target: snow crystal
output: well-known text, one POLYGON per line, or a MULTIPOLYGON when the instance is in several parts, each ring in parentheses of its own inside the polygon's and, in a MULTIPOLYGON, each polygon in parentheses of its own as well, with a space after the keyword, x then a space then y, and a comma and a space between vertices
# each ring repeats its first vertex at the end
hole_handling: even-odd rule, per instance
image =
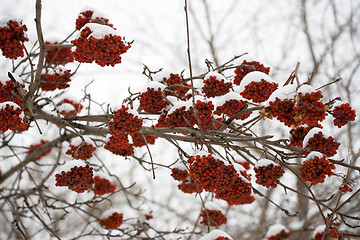
POLYGON ((263 79, 266 81, 271 83, 275 81, 266 74, 260 71, 254 71, 245 75, 245 76, 242 80, 240 84, 239 89, 238 89, 240 93, 244 91, 246 86, 252 82, 261 82, 262 78, 263 79))
POLYGON ((273 161, 266 159, 261 159, 257 162, 257 166, 261 167, 262 166, 267 166, 272 164, 275 165, 273 161))
MULTIPOLYGON (((95 23, 88 23, 82 27, 80 31, 80 32, 87 27, 89 27, 90 28, 92 32, 88 37, 88 38, 92 36, 93 37, 99 39, 103 38, 107 35, 111 35, 116 36, 114 35, 119 35, 116 30, 115 31, 112 27, 105 25, 103 25, 95 23)), ((81 33, 77 34, 80 35, 80 34, 81 33)))
POLYGON ((164 90, 166 86, 163 84, 159 82, 155 81, 151 81, 147 83, 141 92, 146 92, 148 88, 153 89, 156 91, 158 91, 159 87, 160 88, 162 92, 164 90))
POLYGON ((84 167, 87 165, 84 161, 80 160, 73 160, 68 162, 63 165, 59 166, 57 170, 58 173, 62 173, 62 171, 67 172, 71 170, 71 168, 76 167, 74 166, 81 167, 79 166, 84 167))
POLYGON ((293 99, 296 95, 296 87, 294 84, 290 84, 282 87, 280 87, 271 94, 269 98, 266 102, 265 105, 269 105, 269 102, 273 102, 277 99, 282 100, 289 99, 293 99))
POLYGON ((307 155, 306 160, 312 159, 316 157, 322 158, 323 156, 323 154, 317 151, 313 151, 311 152, 307 155))
POLYGON ((120 211, 118 209, 112 208, 107 210, 101 215, 100 219, 106 219, 111 216, 113 215, 111 214, 118 212, 116 213, 120 213, 120 211))
POLYGON ((310 139, 316 134, 320 132, 322 133, 325 138, 329 137, 330 135, 325 132, 324 130, 317 127, 315 127, 311 129, 304 138, 303 143, 303 148, 305 148, 309 140, 310 139))
POLYGON ((271 225, 268 230, 266 234, 266 237, 274 236, 279 233, 283 230, 286 232, 290 232, 289 231, 284 225, 280 224, 273 224, 275 225, 271 225))
POLYGON ((313 239, 317 233, 323 233, 326 228, 326 226, 324 225, 320 225, 318 226, 317 226, 313 233, 313 237, 312 235, 313 239))
POLYGON ((216 229, 214 230, 213 230, 209 233, 200 238, 199 240, 213 240, 217 238, 218 237, 226 237, 230 239, 232 239, 232 237, 230 235, 223 231, 216 229))

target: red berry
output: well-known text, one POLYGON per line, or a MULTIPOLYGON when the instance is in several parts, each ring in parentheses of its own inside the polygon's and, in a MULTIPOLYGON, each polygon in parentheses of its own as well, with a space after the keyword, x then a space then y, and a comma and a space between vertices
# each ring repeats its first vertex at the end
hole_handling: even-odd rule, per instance
POLYGON ((200 217, 202 217, 202 221, 199 223, 207 226, 218 227, 222 225, 227 223, 227 219, 225 215, 219 210, 213 210, 207 209, 201 211, 200 217))
POLYGON ((350 121, 354 121, 356 116, 355 110, 354 110, 350 107, 348 103, 344 103, 346 104, 341 104, 340 106, 336 106, 333 111, 333 115, 334 119, 333 121, 335 126, 339 127, 340 128, 345 125, 350 121))
MULTIPOLYGON (((67 186, 69 189, 74 191, 78 193, 81 193, 87 190, 91 187, 94 182, 93 177, 93 168, 86 164, 85 166, 75 166, 70 169, 70 171, 63 171, 59 174, 55 174, 56 180, 56 186, 67 186)), ((78 162, 77 160, 73 160, 72 164, 78 162)))
POLYGON ((124 214, 115 212, 111 214, 113 215, 107 216, 104 218, 100 219, 99 224, 100 222, 100 225, 107 229, 115 229, 121 226, 123 222, 123 215, 124 214))
POLYGON ((111 184, 109 180, 105 178, 101 178, 100 176, 95 176, 94 179, 94 193, 98 195, 103 195, 108 193, 112 193, 115 191, 116 187, 116 185, 115 184, 111 184))
POLYGON ((85 160, 89 159, 92 157, 92 153, 97 149, 91 144, 86 143, 88 142, 84 142, 80 144, 76 146, 76 145, 69 144, 69 148, 66 152, 66 154, 71 155, 74 159, 78 159, 85 160))
POLYGON ((22 22, 19 22, 15 20, 9 20, 4 27, 0 27, 0 48, 2 51, 2 55, 8 58, 15 59, 15 60, 19 57, 23 57, 24 53, 23 49, 25 49, 24 42, 29 41, 29 40, 24 32, 28 30, 27 29, 26 25, 23 25, 22 22))

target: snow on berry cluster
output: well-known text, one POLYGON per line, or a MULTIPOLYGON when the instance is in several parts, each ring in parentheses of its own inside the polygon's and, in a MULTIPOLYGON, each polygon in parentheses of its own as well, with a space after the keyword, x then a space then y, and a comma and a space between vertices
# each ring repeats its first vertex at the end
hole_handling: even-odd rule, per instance
POLYGON ((20 132, 28 130, 29 126, 22 121, 24 116, 22 109, 15 103, 14 102, 6 101, 7 102, 0 103, 0 132, 6 132, 7 130, 11 130, 15 132, 20 132))
POLYGON ((268 75, 270 70, 270 68, 268 67, 264 67, 264 65, 256 61, 247 62, 245 59, 242 64, 234 70, 236 75, 234 80, 234 84, 239 85, 244 77, 249 73, 255 71, 259 71, 264 73, 268 75))
POLYGON ((101 226, 109 230, 111 229, 115 229, 121 226, 123 222, 123 214, 111 209, 111 210, 106 211, 101 217, 99 222, 101 226))
POLYGON ((231 82, 228 82, 225 77, 215 72, 209 72, 205 77, 203 81, 203 85, 202 90, 206 97, 213 97, 220 96, 224 95, 229 92, 232 86, 231 82))
POLYGON ((271 160, 262 159, 258 161, 257 167, 253 167, 256 174, 255 176, 256 178, 256 183, 263 186, 267 188, 272 187, 272 188, 276 188, 278 183, 279 183, 279 179, 285 172, 281 167, 281 166, 274 164, 271 160))
MULTIPOLYGON (((5 101, 10 101, 15 103, 20 106, 24 105, 22 99, 15 86, 11 80, 7 80, 9 81, 0 81, 0 103, 7 102, 5 101)), ((24 88, 25 86, 24 84, 20 84, 20 87, 24 88)), ((13 74, 14 76, 16 75, 14 74, 13 74)))
POLYGON ((282 240, 289 239, 290 237, 290 232, 284 225, 280 224, 275 224, 270 226, 266 234, 266 240, 282 240))
POLYGON ((83 109, 83 105, 79 103, 77 103, 72 100, 66 98, 57 104, 57 107, 59 107, 59 113, 63 115, 76 115, 83 109))
POLYGON ((278 83, 276 83, 266 74, 262 72, 258 71, 254 71, 249 73, 242 79, 242 80, 239 87, 240 95, 243 97, 256 103, 260 103, 266 101, 270 96, 277 88, 278 87, 278 83))
POLYGON ((332 170, 336 168, 335 167, 327 158, 326 160, 326 156, 318 152, 315 152, 315 151, 310 153, 307 157, 306 161, 303 162, 299 169, 301 174, 301 178, 305 181, 308 181, 315 185, 318 183, 323 183, 326 176, 330 176, 334 174, 332 170))
POLYGON ((28 41, 29 40, 24 32, 28 30, 27 29, 26 25, 21 22, 22 21, 12 20, 7 21, 9 22, 4 23, 0 23, 0 48, 2 52, 2 55, 6 57, 7 58, 15 59, 15 60, 19 57, 23 57, 24 55, 23 49, 24 50, 25 49, 24 42, 28 41))
MULTIPOLYGON (((326 226, 324 225, 320 225, 314 230, 313 237, 312 236, 311 240, 329 240, 328 236, 323 236, 325 232, 326 226)), ((328 232, 331 239, 335 239, 342 240, 343 238, 343 233, 339 233, 337 230, 338 225, 339 227, 339 223, 336 223, 334 227, 334 225, 329 227, 328 232)))
POLYGON ((90 159, 93 155, 93 153, 96 149, 92 144, 85 142, 83 142, 78 145, 74 145, 70 144, 69 147, 69 149, 65 153, 71 156, 75 159, 79 159, 84 160, 90 159))
POLYGON ((74 160, 69 162, 62 166, 60 173, 55 175, 56 181, 56 186, 65 186, 69 189, 74 191, 78 193, 81 193, 88 190, 92 186, 94 182, 93 177, 93 168, 79 160, 74 160))
MULTIPOLYGON (((50 141, 45 140, 41 140, 40 143, 36 144, 33 144, 29 146, 29 150, 27 154, 28 155, 32 154, 35 150, 40 148, 45 144, 49 142, 50 141)), ((51 153, 52 149, 51 148, 45 152, 41 154, 36 158, 35 157, 35 161, 37 161, 44 157, 45 156, 51 153)))
POLYGON ((101 176, 95 176, 94 179, 94 188, 93 190, 96 195, 103 195, 108 193, 112 193, 115 191, 116 187, 116 185, 111 183, 108 179, 100 177, 101 176))
POLYGON ((82 27, 88 23, 95 23, 99 24, 106 25, 113 28, 113 24, 109 23, 109 19, 108 19, 101 14, 100 15, 98 11, 92 10, 89 9, 82 12, 81 12, 76 20, 76 30, 81 30, 82 27))
POLYGON ((148 113, 154 114, 158 113, 165 108, 166 104, 166 103, 163 96, 163 92, 166 86, 158 82, 152 81, 146 85, 146 91, 142 92, 140 96, 140 109, 141 109, 148 113))
POLYGON ((223 200, 227 201, 229 205, 233 205, 248 204, 253 202, 254 198, 251 194, 251 186, 250 182, 236 171, 233 165, 227 164, 221 160, 216 158, 211 154, 204 153, 199 155, 193 156, 188 159, 188 163, 190 163, 189 170, 189 175, 194 178, 197 184, 206 191, 215 193, 215 197, 223 200))
POLYGON ((172 170, 171 176, 176 180, 181 182, 178 186, 178 187, 182 192, 191 194, 192 193, 198 193, 202 192, 202 188, 197 184, 195 182, 193 178, 193 177, 190 176, 188 171, 186 169, 182 169, 174 167, 172 170))
POLYGON ((71 85, 67 84, 71 81, 70 76, 71 78, 70 70, 67 70, 63 68, 54 68, 53 70, 49 70, 47 73, 43 73, 41 76, 41 81, 40 88, 44 91, 53 91, 56 89, 64 89, 69 87, 71 85))
MULTIPOLYGON (((305 126, 300 126, 296 128, 291 129, 289 133, 290 133, 290 137, 291 136, 289 145, 291 146, 295 146, 299 148, 302 148, 303 146, 303 141, 305 137, 308 133, 313 127, 308 126, 304 125, 305 126)), ((316 127, 320 127, 319 125, 316 127)))
POLYGON ((326 136, 326 135, 325 131, 319 128, 315 127, 314 126, 307 134, 304 138, 303 143, 304 153, 306 154, 309 152, 313 151, 317 151, 323 154, 328 157, 334 156, 337 152, 337 150, 340 145, 340 143, 336 142, 334 138, 331 136, 326 136))
POLYGON ((215 229, 213 230, 199 239, 200 240, 233 240, 230 235, 223 231, 218 229, 215 229))
POLYGON ((202 210, 200 214, 200 217, 202 217, 200 224, 202 224, 206 226, 218 227, 222 225, 227 223, 227 219, 225 215, 220 210, 218 205, 212 202, 207 202, 205 205, 205 209, 202 210))
MULTIPOLYGON (((234 92, 229 92, 229 93, 218 98, 216 102, 216 108, 214 112, 214 114, 219 116, 224 115, 230 117, 246 109, 248 105, 247 101, 246 101, 238 94, 234 92)), ((239 119, 243 120, 249 117, 251 113, 252 112, 248 112, 243 114, 236 118, 239 119)))
MULTIPOLYGON (((51 65, 65 65, 66 63, 73 62, 74 60, 73 54, 71 50, 71 47, 57 47, 49 49, 46 52, 46 58, 45 60, 46 64, 51 65)), ((47 41, 46 40, 45 45, 55 45, 59 43, 57 42, 49 42, 47 41)))
POLYGON ((108 26, 95 23, 87 23, 81 30, 78 38, 71 41, 76 48, 74 54, 75 59, 79 62, 88 63, 94 62, 103 67, 106 66, 113 66, 116 64, 121 63, 121 56, 119 55, 126 53, 131 46, 124 43, 122 39, 117 33, 114 29, 108 26))
POLYGON ((333 111, 333 115, 334 119, 333 121, 334 125, 340 128, 345 125, 350 121, 354 121, 356 116, 355 110, 354 110, 350 107, 348 103, 344 103, 339 106, 335 106, 333 111))

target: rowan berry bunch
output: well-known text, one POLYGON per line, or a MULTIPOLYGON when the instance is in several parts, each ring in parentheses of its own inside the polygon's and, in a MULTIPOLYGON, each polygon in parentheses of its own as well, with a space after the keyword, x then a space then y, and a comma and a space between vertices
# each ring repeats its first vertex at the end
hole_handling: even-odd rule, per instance
MULTIPOLYGON (((24 105, 23 104, 23 102, 21 96, 16 89, 16 88, 12 81, 10 80, 9 80, 5 82, 4 83, 0 81, 0 103, 7 102, 5 101, 10 101, 15 103, 20 106, 24 105)), ((23 88, 26 86, 24 84, 20 84, 20 87, 23 88)))
POLYGON ((281 100, 277 98, 275 101, 270 101, 269 104, 270 111, 273 117, 275 117, 281 122, 285 125, 289 127, 296 125, 296 123, 295 119, 296 113, 294 109, 295 103, 295 101, 291 99, 287 99, 281 100))
MULTIPOLYGON (((291 129, 290 132, 290 134, 291 136, 289 145, 291 146, 295 146, 299 148, 302 148, 303 146, 303 141, 305 137, 313 127, 307 126, 299 126, 299 127, 291 129)), ((320 127, 319 125, 316 127, 320 127)))
POLYGON ((61 110, 59 113, 63 115, 73 115, 73 116, 78 114, 83 109, 83 105, 79 103, 77 103, 72 100, 65 98, 65 99, 58 103, 57 106, 67 105, 71 105, 73 109, 72 110, 66 109, 61 110))
POLYGON ((125 156, 132 156, 134 153, 134 145, 129 143, 129 140, 127 135, 120 135, 116 136, 110 136, 109 140, 106 143, 104 147, 105 149, 110 151, 111 152, 116 155, 125 156))
POLYGON ((289 239, 290 237, 290 232, 285 232, 287 231, 283 230, 282 231, 276 234, 277 235, 270 236, 265 239, 269 240, 282 240, 289 239))
POLYGON ((74 57, 76 61, 86 63, 90 63, 94 62, 103 67, 106 66, 113 66, 116 64, 121 63, 121 55, 127 52, 127 51, 131 46, 124 43, 122 39, 111 27, 94 23, 87 23, 82 29, 79 37, 71 42, 76 48, 74 53, 74 57), (105 29, 99 29, 99 25, 100 26, 105 29), (106 35, 102 32, 107 32, 107 35, 106 35))
MULTIPOLYGON (((337 150, 340 145, 340 143, 336 142, 334 138, 330 136, 326 138, 325 137, 321 131, 320 131, 316 133, 310 138, 309 138, 307 142, 304 142, 304 146, 303 147, 305 148, 304 153, 306 154, 311 151, 316 151, 321 153, 328 157, 334 156, 337 152, 337 150)), ((307 135, 307 137, 310 133, 310 131, 307 135)), ((315 130, 315 128, 312 129, 315 130)))
MULTIPOLYGON (((93 168, 87 164, 84 166, 75 166, 70 169, 70 171, 63 171, 59 174, 55 174, 56 182, 55 186, 67 186, 69 189, 74 191, 78 193, 81 193, 88 190, 92 186, 94 182, 93 177, 93 168)), ((76 161, 78 160, 73 160, 76 161)))
POLYGON ((351 192, 354 190, 347 184, 342 185, 344 186, 339 187, 340 190, 345 193, 347 192, 351 192))
POLYGON ((93 156, 93 152, 97 149, 91 144, 86 143, 88 142, 84 142, 78 145, 74 145, 70 144, 69 147, 69 149, 65 153, 71 156, 75 159, 87 160, 91 158, 93 156))
POLYGON ((316 125, 320 122, 324 120, 327 114, 326 112, 327 108, 324 104, 320 101, 322 97, 321 90, 314 92, 308 92, 304 94, 300 93, 298 94, 298 98, 299 98, 295 106, 294 107, 294 111, 296 112, 295 121, 296 121, 298 125, 305 124, 312 126, 316 125))
POLYGON ((113 28, 113 24, 109 23, 109 19, 99 16, 94 16, 94 11, 92 10, 88 10, 81 12, 76 20, 76 30, 81 30, 82 27, 88 23, 96 23, 104 25, 106 25, 113 28))
POLYGON ((214 239, 215 240, 233 240, 227 237, 220 236, 214 239))
POLYGON ((257 166, 259 167, 254 167, 254 170, 256 174, 255 176, 256 178, 256 183, 263 186, 267 188, 272 187, 272 188, 276 188, 279 183, 279 180, 285 172, 282 168, 281 166, 270 163, 271 164, 261 165, 257 166))
POLYGON ((242 66, 237 67, 234 72, 235 72, 236 75, 234 79, 234 84, 239 85, 246 74, 253 71, 260 71, 266 74, 269 74, 270 70, 270 67, 264 67, 264 65, 256 61, 247 62, 245 59, 241 65, 242 66))
POLYGON ((167 113, 165 119, 165 125, 163 126, 183 127, 189 127, 195 124, 196 120, 193 114, 193 108, 191 107, 188 109, 184 106, 176 108, 174 111, 167 113))
POLYGON ((202 188, 194 181, 193 177, 191 177, 186 169, 182 169, 174 168, 172 170, 171 176, 176 180, 181 182, 178 186, 178 187, 182 192, 191 194, 192 193, 198 193, 202 192, 202 188))
POLYGON ((71 77, 70 70, 65 70, 61 68, 55 68, 54 72, 45 73, 41 75, 41 81, 40 88, 44 91, 53 91, 56 89, 65 89, 69 87, 71 85, 67 84, 71 81, 71 77))
POLYGON ((196 155, 195 157, 191 157, 187 160, 190 164, 189 169, 189 175, 195 179, 196 183, 202 188, 206 191, 215 193, 215 197, 227 201, 229 205, 234 205, 247 204, 252 202, 255 200, 251 193, 251 185, 246 178, 244 178, 238 174, 233 165, 225 165, 223 161, 216 159, 210 154, 208 155, 196 155))
MULTIPOLYGON (((50 141, 45 140, 41 140, 40 143, 36 144, 33 144, 29 146, 29 150, 27 154, 28 155, 32 154, 35 150, 40 148, 45 144, 49 142, 50 141)), ((51 148, 45 152, 41 154, 37 157, 36 156, 35 161, 38 161, 45 156, 51 153, 52 149, 51 148)))
POLYGON ((26 35, 25 33, 27 29, 26 25, 21 22, 14 20, 10 20, 2 27, 0 27, 0 48, 2 52, 2 55, 6 57, 6 58, 15 59, 15 60, 19 57, 23 57, 24 55, 24 51, 23 51, 25 48, 24 43, 29 40, 26 35))
MULTIPOLYGON (((335 239, 342 240, 343 238, 343 233, 339 233, 337 230, 337 228, 339 225, 338 221, 335 225, 329 227, 328 231, 331 239, 335 239)), ((323 236, 325 232, 325 225, 323 228, 324 230, 320 231, 319 230, 316 232, 311 240, 327 240, 329 239, 328 236, 323 236)))
POLYGON ((317 154, 313 156, 309 155, 306 161, 303 162, 299 169, 301 174, 301 178, 305 181, 308 181, 315 185, 318 183, 323 183, 326 176, 330 176, 334 174, 332 170, 336 168, 335 167, 327 158, 326 160, 326 156, 319 153, 317 153, 317 154))
POLYGON ((99 222, 101 226, 107 229, 115 229, 121 226, 123 222, 123 214, 121 213, 113 212, 112 215, 103 219, 99 219, 101 220, 99 222))
POLYGON ((208 226, 217 227, 222 226, 220 225, 225 224, 227 223, 227 219, 225 215, 219 210, 206 209, 201 211, 200 217, 202 217, 202 219, 200 223, 201 224, 208 226))
POLYGON ((333 121, 334 125, 340 128, 345 125, 350 121, 354 121, 356 116, 355 110, 354 110, 350 107, 348 103, 344 103, 339 106, 336 106, 333 111, 333 115, 334 119, 333 121))
MULTIPOLYGON (((219 116, 223 114, 224 114, 229 117, 230 117, 238 113, 247 108, 248 105, 246 101, 240 100, 230 99, 220 106, 217 106, 214 112, 214 114, 219 116)), ((249 112, 242 114, 238 117, 235 119, 239 119, 244 120, 250 116, 252 112, 249 112)))
POLYGON ((162 95, 163 93, 161 89, 155 90, 154 88, 150 88, 148 87, 146 92, 141 93, 140 98, 140 109, 141 109, 148 113, 155 114, 159 112, 165 108, 166 104, 165 100, 164 100, 162 95))
POLYGON ((99 176, 95 176, 94 179, 94 188, 93 190, 96 195, 103 195, 109 193, 113 193, 115 190, 116 189, 116 185, 115 184, 111 184, 109 180, 105 178, 103 178, 99 176))
POLYGON ((22 121, 22 117, 21 116, 23 113, 22 109, 16 104, 12 102, 7 101, 0 104, 0 132, 6 132, 7 130, 11 130, 14 132, 20 132, 28 130, 29 126, 22 121))
MULTIPOLYGON (((46 64, 59 65, 64 65, 70 62, 73 62, 74 60, 73 54, 71 50, 71 47, 54 47, 56 48, 52 48, 46 51, 46 58, 45 60, 46 64)), ((59 43, 57 42, 50 42, 46 41, 45 44, 46 45, 56 45, 59 43)))
POLYGON ((132 136, 133 146, 136 147, 140 147, 144 146, 148 144, 154 144, 157 137, 146 135, 144 135, 138 132, 135 132, 132 136))
POLYGON ((189 89, 190 89, 190 85, 185 82, 183 82, 181 76, 177 74, 170 73, 170 74, 169 78, 164 77, 163 80, 167 85, 170 92, 167 93, 167 95, 174 96, 176 96, 183 100, 185 99, 185 96, 189 89))
POLYGON ((186 180, 189 176, 189 174, 187 170, 185 169, 173 168, 172 171, 171 175, 174 179, 178 181, 182 181, 186 180))
MULTIPOLYGON (((195 106, 196 112, 197 110, 197 115, 199 119, 200 123, 202 129, 205 129, 210 130, 214 128, 213 114, 212 113, 214 109, 214 106, 211 101, 206 102, 206 101, 197 100, 195 106)), ((195 115, 194 117, 193 115, 193 119, 196 119, 195 115)), ((197 125, 197 120, 194 124, 196 123, 197 125)))
POLYGON ((207 76, 210 78, 203 80, 204 86, 202 87, 202 91, 205 95, 207 97, 212 97, 221 96, 229 92, 232 86, 231 82, 225 82, 225 80, 224 78, 220 79, 219 80, 220 74, 216 74, 214 77, 213 75, 207 76))
POLYGON ((241 82, 240 87, 244 86, 243 87, 243 91, 240 92, 240 95, 245 98, 251 100, 256 103, 260 103, 266 101, 270 96, 278 87, 278 83, 272 82, 270 77, 269 77, 265 74, 261 72, 256 71, 249 74, 243 79, 248 79, 241 82))
POLYGON ((129 108, 122 105, 122 107, 114 112, 112 116, 112 121, 109 121, 109 128, 112 135, 117 136, 123 136, 128 134, 132 134, 135 132, 139 131, 142 126, 142 119, 140 118, 132 111, 129 108))

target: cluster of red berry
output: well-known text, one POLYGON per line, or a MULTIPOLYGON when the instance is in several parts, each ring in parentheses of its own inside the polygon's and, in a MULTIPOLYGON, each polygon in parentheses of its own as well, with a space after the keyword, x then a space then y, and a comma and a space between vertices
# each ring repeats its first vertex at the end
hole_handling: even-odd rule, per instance
POLYGON ((132 135, 132 139, 134 147, 140 147, 144 146, 148 144, 154 144, 157 137, 146 135, 144 135, 138 132, 136 132, 132 135), (145 140, 146 138, 146 142, 145 140))
MULTIPOLYGON (((0 103, 2 103, 6 101, 10 101, 15 103, 20 106, 24 105, 23 104, 23 102, 21 96, 16 89, 16 88, 12 81, 10 80, 9 80, 4 83, 3 84, 0 80, 0 103)), ((20 84, 20 87, 23 88, 26 86, 24 84, 20 84)))
POLYGON ((88 23, 96 23, 104 25, 106 25, 113 28, 113 24, 109 23, 109 19, 103 18, 105 17, 93 16, 95 11, 89 10, 81 12, 76 20, 76 30, 80 30, 82 27, 88 23))
POLYGON ((71 144, 70 143, 69 148, 66 152, 66 154, 71 155, 74 159, 78 159, 85 160, 90 159, 93 155, 92 153, 97 149, 91 144, 87 144, 89 143, 85 142, 78 145, 73 145, 71 144))
POLYGON ((41 75, 41 81, 40 88, 44 91, 52 91, 56 89, 64 89, 69 87, 71 85, 67 84, 71 81, 70 76, 71 78, 70 70, 64 70, 61 68, 57 69, 54 69, 56 70, 52 73, 45 73, 41 75))
POLYGON ((290 134, 291 136, 289 145, 291 146, 295 146, 299 148, 302 148, 303 146, 303 142, 304 138, 312 128, 313 127, 305 126, 299 126, 299 127, 291 129, 290 132, 290 134))
POLYGON ((99 176, 95 176, 94 179, 94 188, 93 190, 95 194, 99 195, 103 195, 108 193, 112 193, 115 191, 116 187, 116 185, 115 184, 111 184, 109 180, 105 178, 103 178, 99 176))
POLYGON ((315 185, 318 183, 323 183, 326 176, 330 176, 334 174, 332 170, 336 168, 335 167, 325 156, 318 155, 311 158, 309 158, 305 161, 303 162, 299 169, 301 174, 301 178, 305 181, 308 181, 315 185))
POLYGON ((15 20, 9 20, 4 27, 0 27, 0 48, 2 51, 2 55, 8 58, 15 59, 15 60, 19 57, 23 57, 24 55, 23 49, 24 50, 25 49, 24 42, 29 40, 26 36, 25 31, 27 31, 27 27, 20 22, 19 22, 15 20))
POLYGON ((78 193, 81 193, 87 190, 91 187, 94 182, 93 177, 93 168, 86 164, 86 166, 85 167, 81 166, 74 166, 71 170, 66 172, 62 170, 61 174, 57 174, 55 175, 56 181, 56 186, 67 186, 69 189, 74 191, 78 193))
MULTIPOLYGON (((37 144, 33 144, 29 146, 29 150, 27 154, 28 155, 32 154, 36 149, 40 148, 45 144, 49 142, 46 140, 41 140, 41 142, 37 144)), ((41 159, 43 157, 51 153, 52 149, 50 148, 49 150, 41 154, 36 158, 35 157, 35 161, 37 161, 41 159)))
POLYGON ((260 103, 266 101, 275 90, 277 89, 278 85, 277 83, 269 82, 263 79, 260 80, 262 81, 253 81, 245 86, 244 92, 243 90, 240 94, 240 95, 247 99, 251 100, 256 103, 260 103))
POLYGON ((227 201, 229 205, 234 205, 247 204, 253 202, 254 198, 251 194, 251 185, 248 181, 238 174, 233 165, 226 165, 223 161, 216 159, 210 154, 208 155, 196 155, 195 157, 191 157, 187 160, 190 164, 189 169, 189 175, 195 179, 196 183, 202 188, 206 191, 215 193, 215 197, 227 201))
POLYGON ((104 219, 100 219, 100 225, 107 229, 115 229, 121 226, 123 222, 123 214, 121 213, 114 212, 112 215, 104 219))
POLYGON ((234 84, 239 85, 246 74, 253 71, 260 71, 266 74, 269 74, 270 68, 268 67, 264 67, 264 65, 256 61, 247 62, 245 59, 239 68, 238 66, 235 70, 235 74, 236 74, 234 81, 234 84))
POLYGON ((141 109, 148 113, 155 114, 159 112, 166 107, 166 103, 164 100, 162 95, 163 93, 161 89, 156 90, 152 88, 147 88, 146 92, 141 93, 140 98, 140 109, 141 109))
POLYGON ((227 238, 229 237, 220 236, 214 239, 215 240, 233 240, 229 238, 227 238))
POLYGON ((168 86, 168 90, 171 92, 167 93, 167 94, 171 96, 176 96, 181 99, 184 100, 186 96, 186 94, 190 88, 190 84, 189 86, 186 82, 183 82, 181 77, 177 74, 170 73, 170 74, 169 78, 164 77, 163 79, 164 83, 168 86))
MULTIPOLYGON (((330 226, 328 231, 331 239, 335 239, 342 240, 343 238, 343 233, 339 233, 337 230, 337 228, 340 224, 338 221, 335 225, 337 226, 330 226)), ((316 232, 314 236, 311 240, 328 240, 328 238, 327 236, 323 236, 325 232, 323 231, 318 231, 320 232, 316 232)), ((328 223, 329 224, 330 224, 329 220, 328 223)))
POLYGON ((339 187, 340 190, 345 193, 347 192, 351 192, 354 190, 347 184, 342 185, 344 186, 339 187))
POLYGON ((273 117, 275 117, 281 122, 285 125, 289 127, 296 125, 296 121, 295 120, 296 113, 294 109, 295 101, 294 103, 293 99, 289 99, 279 100, 278 98, 274 101, 269 102, 269 105, 270 111, 273 117))
POLYGON ((225 215, 219 210, 215 210, 207 209, 201 211, 200 217, 202 217, 202 221, 199 223, 207 226, 218 227, 222 225, 227 223, 227 219, 225 215))
POLYGON ((172 170, 171 176, 176 180, 181 182, 178 186, 178 187, 182 192, 191 194, 192 193, 198 193, 202 192, 202 188, 195 182, 186 169, 182 169, 174 168, 172 170))
POLYGON ((308 93, 310 92, 304 93, 306 94, 299 93, 298 96, 299 99, 294 107, 294 111, 296 112, 296 116, 294 118, 296 121, 298 125, 306 124, 310 126, 313 126, 318 124, 318 122, 323 121, 327 115, 326 110, 326 106, 321 101, 322 95, 320 90, 317 90, 319 91, 308 93))
POLYGON ((127 134, 132 134, 138 131, 139 131, 142 126, 142 119, 129 112, 129 108, 122 105, 122 108, 119 109, 114 112, 112 117, 112 121, 109 122, 109 127, 110 131, 113 136, 123 136, 127 134))
POLYGON ((116 155, 125 156, 132 156, 134 153, 134 148, 133 144, 131 144, 130 145, 129 140, 127 135, 121 135, 117 136, 110 136, 109 140, 106 143, 104 147, 105 149, 110 151, 111 152, 116 155))
POLYGON ((284 231, 286 230, 281 230, 281 232, 280 232, 275 235, 267 237, 266 240, 282 240, 289 239, 290 237, 290 232, 284 231))
POLYGON ((278 183, 279 183, 279 178, 286 172, 280 167, 282 166, 272 164, 268 164, 268 165, 259 166, 254 168, 255 174, 256 172, 255 178, 256 176, 256 183, 263 186, 267 188, 272 187, 272 188, 276 188, 278 183))
POLYGON ((79 38, 71 41, 76 48, 74 55, 75 58, 78 62, 89 63, 95 62, 96 63, 103 67, 109 65, 113 66, 118 63, 121 63, 121 54, 126 53, 131 46, 125 44, 120 36, 111 33, 100 38, 92 36, 93 31, 91 28, 90 22, 83 30, 82 28, 79 38))
MULTIPOLYGON (((46 51, 46 58, 45 60, 46 64, 61 65, 65 65, 66 63, 73 62, 74 60, 73 54, 71 50, 71 47, 56 47, 58 48, 53 48, 46 51)), ((57 42, 47 42, 49 41, 45 42, 45 45, 54 45, 59 43, 57 42)))
POLYGON ((337 150, 340 145, 340 143, 336 142, 334 138, 330 136, 326 138, 325 137, 322 132, 319 132, 315 134, 307 141, 305 146, 303 146, 305 149, 304 153, 307 154, 308 152, 315 151, 319 152, 323 154, 328 157, 334 156, 337 152, 337 150))
MULTIPOLYGON (((240 100, 231 99, 231 100, 226 101, 223 105, 219 106, 215 109, 214 114, 219 116, 223 114, 224 114, 229 117, 233 116, 233 115, 238 113, 247 108, 247 104, 248 105, 246 101, 240 100)), ((251 112, 247 112, 239 116, 237 119, 245 120, 247 118, 251 115, 251 112)))
POLYGON ((334 119, 333 121, 335 126, 339 127, 340 128, 345 125, 350 121, 354 121, 356 116, 355 110, 354 110, 350 107, 348 103, 344 103, 346 104, 341 104, 340 106, 336 106, 333 111, 333 115, 334 119))
POLYGON ((225 82, 225 80, 223 79, 218 79, 218 77, 216 76, 209 76, 209 78, 204 80, 203 81, 204 85, 202 88, 202 92, 204 93, 206 97, 212 97, 221 96, 229 92, 232 85, 230 82, 225 82))
POLYGON ((22 121, 21 115, 23 111, 22 110, 18 105, 12 102, 4 102, 0 104, 0 120, 1 118, 0 125, 0 132, 6 132, 7 130, 11 130, 15 132, 20 132, 28 130, 29 126, 22 121))

